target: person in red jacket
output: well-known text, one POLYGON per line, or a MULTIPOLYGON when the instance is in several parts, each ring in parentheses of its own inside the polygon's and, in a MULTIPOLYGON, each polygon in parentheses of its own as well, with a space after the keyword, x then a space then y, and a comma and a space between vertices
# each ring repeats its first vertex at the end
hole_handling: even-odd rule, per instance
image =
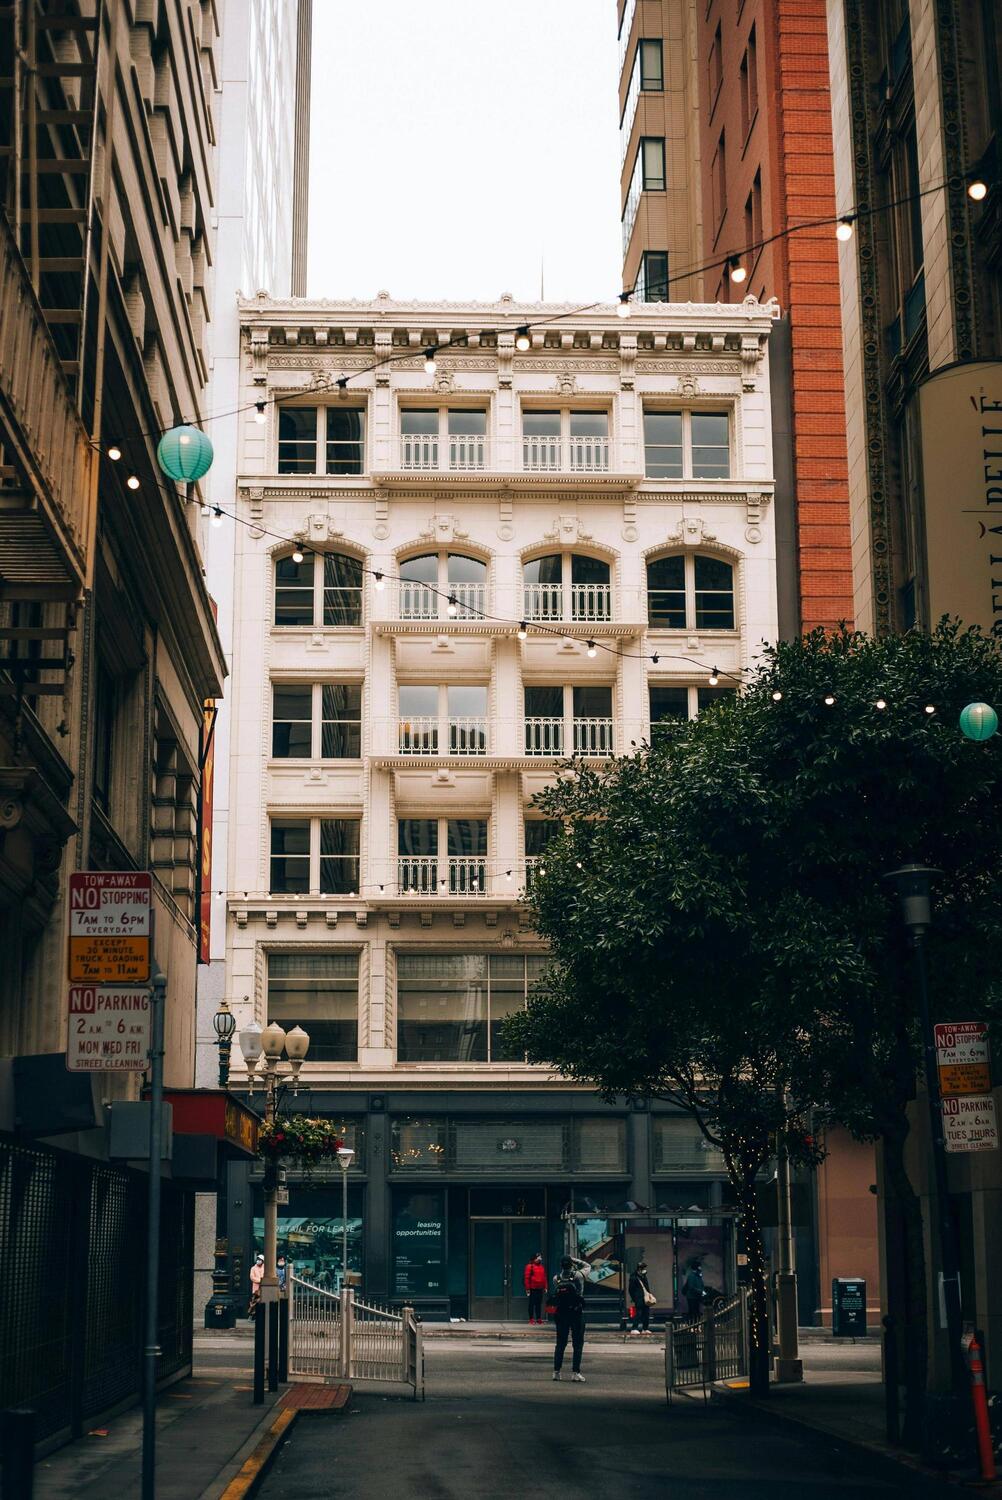
POLYGON ((529 1305, 529 1323, 542 1325, 544 1321, 542 1309, 543 1297, 547 1287, 548 1281, 542 1255, 538 1253, 526 1264, 524 1272, 524 1283, 529 1305))

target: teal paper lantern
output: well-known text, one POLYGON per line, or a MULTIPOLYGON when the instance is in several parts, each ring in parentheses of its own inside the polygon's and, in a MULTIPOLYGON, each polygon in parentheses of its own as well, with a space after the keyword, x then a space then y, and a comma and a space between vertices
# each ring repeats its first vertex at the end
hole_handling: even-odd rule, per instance
POLYGON ((964 707, 959 716, 959 722, 962 733, 969 739, 975 741, 984 741, 989 739, 998 731, 998 714, 989 704, 982 702, 973 702, 964 707))
POLYGON ((176 482, 191 483, 203 478, 213 462, 213 449, 209 437, 198 428, 186 424, 172 428, 163 435, 157 448, 157 460, 163 472, 176 482))

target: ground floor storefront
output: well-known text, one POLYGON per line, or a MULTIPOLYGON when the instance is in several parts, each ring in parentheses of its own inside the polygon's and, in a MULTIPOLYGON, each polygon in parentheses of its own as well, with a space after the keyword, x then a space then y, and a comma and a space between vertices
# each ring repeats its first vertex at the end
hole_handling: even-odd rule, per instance
MULTIPOLYGON (((414 1304, 425 1317, 503 1320, 527 1316, 523 1269, 538 1251, 550 1276, 568 1251, 588 1264, 591 1315, 617 1322, 628 1309, 628 1276, 641 1258, 649 1265, 660 1312, 672 1311, 689 1262, 700 1259, 707 1288, 730 1291, 739 1261, 722 1160, 704 1141, 692 1119, 666 1108, 611 1107, 584 1093, 543 1089, 529 1093, 465 1092, 354 1094, 315 1091, 305 1110, 331 1118, 356 1153, 347 1184, 347 1218, 342 1212, 344 1183, 336 1166, 305 1177, 289 1169, 278 1212, 279 1253, 320 1286, 340 1287, 346 1235, 348 1276, 373 1301, 414 1304)), ((245 1296, 249 1268, 263 1244, 263 1186, 261 1169, 235 1162, 229 1168, 225 1209, 225 1236, 232 1287, 245 1296)))

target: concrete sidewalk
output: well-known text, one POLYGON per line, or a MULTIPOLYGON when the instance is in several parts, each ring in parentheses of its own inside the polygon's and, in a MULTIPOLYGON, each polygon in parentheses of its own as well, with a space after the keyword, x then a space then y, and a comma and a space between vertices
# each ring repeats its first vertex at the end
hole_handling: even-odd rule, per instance
MULTIPOLYGON (((207 1370, 164 1391, 157 1404, 156 1500, 217 1500, 276 1418, 271 1409, 281 1394, 266 1394, 264 1406, 253 1406, 250 1377, 230 1370, 207 1370)), ((130 1500, 141 1491, 142 1416, 140 1408, 132 1408, 38 1462, 35 1469, 34 1500, 130 1500)))

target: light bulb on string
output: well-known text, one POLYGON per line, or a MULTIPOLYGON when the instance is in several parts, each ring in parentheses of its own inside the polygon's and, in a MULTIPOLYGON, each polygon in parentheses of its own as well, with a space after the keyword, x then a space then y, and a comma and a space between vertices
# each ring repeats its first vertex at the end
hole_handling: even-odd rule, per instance
POLYGON ((619 317, 623 319, 629 318, 631 314, 631 293, 625 290, 620 293, 619 300, 616 310, 619 317))
POLYGON ((708 680, 709 685, 713 687, 717 686, 719 682, 719 676, 717 668, 714 666, 711 671, 708 680))
POLYGON ((140 479, 134 474, 128 477, 126 482, 129 489, 135 491, 140 488, 140 479))
POLYGON ((772 692, 772 701, 777 703, 783 700, 783 694, 781 690, 777 689, 772 692))
POLYGON ((930 716, 936 714, 936 709, 935 705, 930 704, 926 704, 924 708, 925 713, 930 716))
POLYGON ((527 627, 525 621, 521 621, 518 626, 516 633, 518 641, 525 641, 527 637, 527 627))
POLYGON ((255 415, 254 420, 257 425, 264 425, 266 421, 266 405, 264 401, 259 401, 255 403, 255 415))
POLYGON ((447 615, 451 618, 455 618, 458 613, 458 602, 455 595, 450 595, 447 604, 447 615))
POLYGON ((116 462, 120 460, 122 456, 122 450, 116 445, 111 445, 107 451, 107 456, 111 461, 116 462))
POLYGON ((887 706, 886 700, 882 697, 881 697, 876 700, 874 707, 882 712, 887 706))
POLYGON ((823 702, 827 706, 833 706, 836 701, 834 694, 830 692, 824 696, 823 702))
POLYGON ((298 565, 304 562, 304 554, 301 547, 297 546, 290 557, 294 564, 298 565))
POLYGON ((967 189, 967 194, 973 201, 980 202, 984 200, 988 192, 988 186, 980 174, 976 174, 969 183, 967 189))
POLYGON ((594 659, 597 654, 597 648, 595 642, 590 639, 587 643, 587 657, 594 659))
POLYGON ((376 591, 382 591, 385 586, 385 577, 383 573, 379 571, 373 571, 374 587, 376 591))
POLYGON ((513 877, 511 869, 505 872, 505 877, 508 882, 511 882, 513 877))
POLYGON ((515 344, 515 348, 521 352, 527 352, 531 346, 530 332, 528 325, 522 325, 516 330, 515 344))
POLYGON ((425 350, 424 359, 424 371, 427 375, 432 376, 436 373, 437 367, 436 358, 437 346, 431 346, 425 350))
POLYGON ((652 665, 657 665, 660 659, 658 653, 654 652, 651 658, 652 665))
POLYGON ((733 283, 738 284, 743 283, 747 277, 747 269, 742 265, 738 256, 733 256, 729 258, 729 271, 730 279, 733 283))
POLYGON ((338 377, 335 383, 339 390, 346 390, 348 385, 348 376, 343 376, 338 377))
POLYGON ((218 506, 214 508, 211 520, 211 525, 218 528, 222 525, 224 517, 222 510, 218 506))
POLYGON ((840 218, 835 230, 836 237, 839 241, 846 242, 852 239, 854 231, 854 222, 855 216, 850 214, 840 218))

